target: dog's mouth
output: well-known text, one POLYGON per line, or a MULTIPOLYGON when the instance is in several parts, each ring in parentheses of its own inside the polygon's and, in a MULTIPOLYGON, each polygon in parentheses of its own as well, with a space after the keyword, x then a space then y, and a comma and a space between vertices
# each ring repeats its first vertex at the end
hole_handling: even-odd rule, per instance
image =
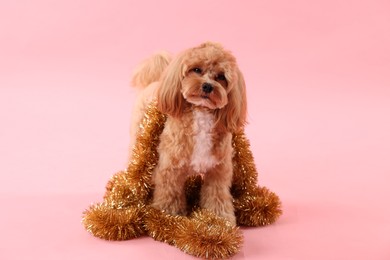
POLYGON ((203 94, 198 94, 190 95, 189 98, 192 99, 199 99, 199 98, 201 99, 210 100, 210 95, 202 93, 203 94))
POLYGON ((214 109, 219 108, 218 104, 215 99, 215 97, 216 96, 205 93, 195 93, 197 94, 193 94, 186 97, 185 98, 188 102, 197 106, 205 107, 210 109, 214 109))

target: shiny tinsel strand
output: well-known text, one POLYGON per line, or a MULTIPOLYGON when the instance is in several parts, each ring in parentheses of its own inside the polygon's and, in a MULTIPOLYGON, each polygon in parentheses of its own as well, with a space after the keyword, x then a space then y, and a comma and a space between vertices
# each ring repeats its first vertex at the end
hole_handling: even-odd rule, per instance
POLYGON ((151 176, 154 168, 158 161, 157 147, 159 143, 159 137, 165 124, 166 116, 160 113, 157 109, 155 102, 152 102, 148 107, 145 115, 140 124, 139 131, 137 135, 136 143, 132 152, 132 157, 126 170, 114 175, 109 184, 106 191, 105 200, 117 201, 125 198, 128 204, 137 204, 140 202, 146 203, 149 198, 150 200, 152 187, 151 176))
POLYGON ((233 226, 225 219, 218 217, 214 214, 205 210, 199 210, 188 217, 182 216, 175 216, 169 215, 159 210, 148 208, 145 219, 145 228, 150 236, 156 240, 170 244, 193 256, 204 258, 219 259, 223 259, 228 258, 240 251, 243 239, 242 234, 237 226, 233 226))
MULTIPOLYGON (((172 216, 150 206, 153 189, 151 178, 153 170, 158 162, 157 147, 159 143, 159 137, 164 127, 166 116, 157 111, 156 104, 152 103, 148 108, 141 123, 129 165, 126 170, 116 173, 107 184, 103 203, 93 205, 84 212, 83 223, 86 229, 94 235, 101 238, 111 240, 125 240, 147 234, 156 240, 176 246, 186 253, 203 258, 229 258, 239 251, 243 239, 238 227, 232 225, 226 220, 218 217, 214 214, 207 211, 199 209, 199 202, 202 180, 201 176, 194 176, 189 178, 186 183, 186 196, 188 204, 188 212, 193 212, 188 216, 172 216)), ((240 132, 233 135, 232 145, 235 151, 233 162, 234 170, 231 192, 234 199, 237 220, 237 224, 247 226, 257 226, 269 224, 275 221, 281 213, 281 204, 279 198, 267 189, 257 187, 257 172, 249 145, 244 133, 240 132)))
POLYGON ((137 144, 134 148, 133 152, 133 156, 126 170, 119 172, 113 176, 106 186, 106 192, 103 203, 93 205, 83 213, 83 223, 86 229, 95 236, 107 240, 124 240, 134 238, 145 234, 143 223, 143 217, 145 213, 145 206, 151 198, 152 192, 151 175, 154 168, 158 161, 157 148, 159 141, 159 136, 163 128, 166 117, 157 110, 155 103, 153 103, 147 109, 145 116, 140 125, 141 130, 137 137, 137 144))
POLYGON ((158 241, 167 243, 173 245, 177 244, 175 242, 176 231, 179 225, 183 225, 183 222, 187 221, 187 218, 183 216, 175 216, 167 214, 160 210, 150 207, 149 206, 146 213, 145 218, 144 224, 147 231, 148 235, 158 241))
POLYGON ((246 192, 251 192, 257 185, 257 181, 258 175, 253 156, 251 152, 249 142, 245 136, 244 132, 234 133, 232 141, 232 145, 235 151, 233 159, 233 172, 234 170, 233 181, 231 190, 233 198, 237 198, 246 192))
POLYGON ((231 192, 234 199, 233 201, 235 209, 237 224, 244 226, 263 226, 273 223, 282 213, 280 200, 278 196, 264 187, 260 189, 257 184, 258 174, 254 163, 254 159, 250 149, 250 144, 243 132, 234 134, 232 144, 234 148, 235 152, 233 159, 234 172, 231 192))
POLYGON ((214 259, 225 259, 231 257, 240 251, 242 245, 243 239, 242 233, 237 226, 233 226, 230 222, 225 219, 221 218, 206 210, 197 210, 190 217, 190 222, 185 226, 180 226, 177 232, 176 246, 186 252, 192 255, 203 258, 214 259), (191 240, 191 244, 187 242, 191 240))
POLYGON ((237 224, 243 226, 261 226, 268 225, 274 223, 277 219, 282 213, 280 200, 278 196, 264 187, 257 187, 254 193, 246 193, 245 195, 241 196, 239 200, 235 200, 233 201, 235 209, 237 224))
POLYGON ((141 224, 143 221, 145 207, 131 207, 124 209, 117 209, 113 210, 110 206, 104 203, 100 204, 96 204, 92 206, 84 212, 82 221, 87 231, 100 238, 108 240, 126 240, 141 236, 146 233, 141 224))

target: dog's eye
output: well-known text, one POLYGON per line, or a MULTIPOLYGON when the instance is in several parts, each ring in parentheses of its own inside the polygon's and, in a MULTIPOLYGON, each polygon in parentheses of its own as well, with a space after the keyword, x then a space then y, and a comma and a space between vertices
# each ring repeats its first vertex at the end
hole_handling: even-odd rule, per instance
POLYGON ((226 81, 226 78, 224 74, 218 74, 216 78, 216 80, 221 81, 226 81))
POLYGON ((196 72, 194 73, 201 74, 202 73, 202 69, 195 67, 197 68, 194 68, 190 71, 196 72))

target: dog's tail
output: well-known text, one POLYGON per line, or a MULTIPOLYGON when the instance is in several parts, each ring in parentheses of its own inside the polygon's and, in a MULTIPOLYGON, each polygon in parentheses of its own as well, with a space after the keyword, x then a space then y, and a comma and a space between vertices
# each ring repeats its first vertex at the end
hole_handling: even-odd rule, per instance
POLYGON ((154 82, 158 81, 162 75, 164 71, 172 59, 171 55, 167 52, 159 52, 150 57, 139 64, 136 68, 133 73, 131 82, 132 86, 140 88, 144 88, 154 82))

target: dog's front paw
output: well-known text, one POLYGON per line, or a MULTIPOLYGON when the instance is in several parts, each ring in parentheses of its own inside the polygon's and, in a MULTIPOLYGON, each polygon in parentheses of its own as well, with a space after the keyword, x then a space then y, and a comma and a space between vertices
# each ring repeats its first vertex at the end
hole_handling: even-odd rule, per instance
POLYGON ((152 204, 152 207, 160 210, 163 211, 168 214, 173 215, 185 215, 187 214, 186 210, 186 206, 185 201, 177 199, 172 199, 168 200, 154 200, 152 204))
POLYGON ((222 214, 218 215, 226 219, 234 226, 236 225, 236 218, 234 214, 233 212, 233 214, 225 213, 226 214, 222 214))
POLYGON ((204 199, 201 203, 201 207, 210 211, 216 215, 225 219, 229 221, 232 225, 236 225, 236 217, 235 217, 233 205, 231 201, 218 202, 204 199))

